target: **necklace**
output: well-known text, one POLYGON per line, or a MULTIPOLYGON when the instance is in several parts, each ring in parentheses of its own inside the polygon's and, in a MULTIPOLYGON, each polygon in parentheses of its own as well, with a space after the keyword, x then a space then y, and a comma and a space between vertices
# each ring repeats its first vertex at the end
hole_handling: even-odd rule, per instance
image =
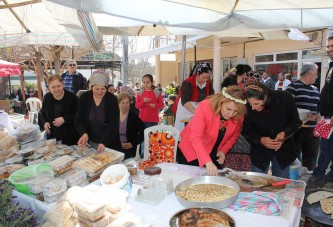
POLYGON ((220 125, 219 130, 224 131, 227 125, 226 119, 221 116, 220 119, 220 125))

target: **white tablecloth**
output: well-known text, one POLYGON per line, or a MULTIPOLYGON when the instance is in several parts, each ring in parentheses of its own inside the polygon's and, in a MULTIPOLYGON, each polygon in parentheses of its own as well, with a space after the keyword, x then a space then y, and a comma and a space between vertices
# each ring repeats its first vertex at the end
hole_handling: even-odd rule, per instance
POLYGON ((9 116, 6 112, 1 112, 0 115, 0 125, 6 128, 10 131, 14 129, 13 124, 9 116))
MULTIPOLYGON (((177 200, 175 194, 173 193, 157 204, 152 204, 146 203, 136 200, 134 196, 128 197, 128 203, 130 204, 132 212, 133 212, 139 216, 144 217, 145 221, 157 227, 169 226, 169 219, 180 210, 185 209, 177 200)), ((298 227, 300 222, 301 208, 291 207, 289 213, 288 217, 282 216, 269 216, 245 212, 237 211, 227 208, 221 209, 233 217, 236 223, 237 227, 298 227)), ((164 163, 158 165, 162 168, 162 172, 161 176, 172 178, 174 186, 186 179, 205 173, 204 169, 198 167, 164 163)), ((55 204, 50 204, 48 205, 33 198, 15 191, 14 194, 21 205, 25 207, 31 207, 37 214, 39 222, 47 210, 51 208, 55 204)), ((95 184, 99 182, 96 180, 95 184)))

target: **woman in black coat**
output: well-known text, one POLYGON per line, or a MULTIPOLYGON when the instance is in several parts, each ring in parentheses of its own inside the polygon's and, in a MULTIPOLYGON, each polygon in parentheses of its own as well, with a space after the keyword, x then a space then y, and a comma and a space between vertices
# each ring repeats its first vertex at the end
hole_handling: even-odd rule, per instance
POLYGON ((223 87, 227 87, 233 85, 238 85, 244 88, 245 84, 245 78, 247 75, 252 69, 249 65, 245 64, 238 64, 236 67, 236 73, 235 75, 231 75, 225 78, 222 83, 221 85, 222 89, 223 87))
POLYGON ((74 123, 74 119, 76 111, 77 98, 75 94, 64 89, 63 79, 58 75, 50 76, 48 80, 48 87, 50 91, 44 97, 43 103, 41 111, 41 118, 42 124, 47 134, 48 139, 54 138, 66 145, 72 145, 76 144, 78 139, 78 135, 75 130, 74 123))
POLYGON ((272 163, 272 174, 278 177, 289 178, 290 165, 295 159, 297 155, 296 153, 295 140, 293 135, 298 131, 301 125, 296 105, 294 100, 290 93, 283 91, 275 91, 271 90, 264 85, 258 82, 247 85, 246 91, 247 103, 247 113, 245 116, 243 127, 242 134, 251 145, 251 153, 250 151, 252 165, 251 170, 255 172, 267 173, 269 168, 270 162, 272 163))
POLYGON ((98 151, 103 151, 107 147, 117 150, 120 148, 119 133, 119 109, 117 99, 114 95, 107 91, 107 88, 109 80, 108 76, 102 70, 95 70, 89 80, 91 90, 85 92, 80 96, 75 117, 75 127, 80 137, 78 141, 78 145, 85 145, 88 143, 98 151))
POLYGON ((143 141, 144 137, 144 124, 140 118, 134 113, 130 111, 131 95, 122 91, 118 96, 118 100, 120 112, 119 131, 120 139, 121 143, 121 147, 120 151, 125 154, 125 159, 135 157, 136 155, 136 151, 137 145, 143 141))

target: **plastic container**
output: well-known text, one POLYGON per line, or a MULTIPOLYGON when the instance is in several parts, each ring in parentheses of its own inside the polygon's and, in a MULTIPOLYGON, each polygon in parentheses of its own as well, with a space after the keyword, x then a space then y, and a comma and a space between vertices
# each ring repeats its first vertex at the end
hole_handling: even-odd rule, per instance
POLYGON ((67 148, 64 148, 60 150, 57 151, 57 154, 60 155, 71 155, 73 153, 74 149, 70 147, 65 147, 67 148))
POLYGON ((89 157, 85 158, 83 158, 74 162, 74 166, 81 169, 85 170, 88 174, 89 177, 92 177, 97 176, 105 169, 107 165, 104 164, 89 157))
POLYGON ((39 158, 41 159, 38 159, 30 161, 27 162, 28 166, 30 166, 36 164, 44 163, 45 162, 44 158, 39 158))
POLYGON ((32 155, 34 154, 34 148, 30 148, 32 147, 28 148, 27 148, 19 151, 19 153, 23 158, 27 158, 32 155))
POLYGON ((108 211, 105 211, 103 217, 94 222, 92 222, 83 218, 79 216, 78 220, 80 225, 80 226, 95 227, 104 227, 108 225, 111 221, 110 219, 111 215, 108 211))
POLYGON ((73 164, 74 160, 71 156, 67 155, 64 155, 54 160, 49 162, 49 165, 51 165, 54 171, 59 175, 71 169, 73 164))
POLYGON ((69 187, 75 186, 78 185, 83 182, 87 180, 87 176, 86 171, 85 171, 81 169, 72 169, 61 176, 67 183, 69 187))
POLYGON ((30 180, 28 184, 30 192, 37 194, 42 193, 44 185, 53 180, 53 177, 43 176, 35 178, 31 180, 30 180))
POLYGON ((46 140, 45 143, 46 146, 53 145, 57 144, 56 143, 56 139, 53 138, 53 139, 46 140))
POLYGON ((128 171, 126 166, 121 164, 115 164, 105 169, 101 175, 100 180, 102 185, 105 186, 112 188, 117 188, 130 192, 132 183, 130 178, 129 177, 130 175, 128 171))
POLYGON ((66 181, 60 178, 56 178, 51 181, 45 184, 45 186, 43 188, 43 193, 44 197, 46 196, 51 197, 67 190, 67 185, 66 181))
POLYGON ((37 153, 41 154, 45 154, 49 152, 50 152, 49 149, 49 147, 47 146, 46 146, 39 148, 37 151, 37 153))
POLYGON ((61 192, 60 192, 51 196, 45 195, 44 193, 44 200, 47 204, 51 203, 55 203, 56 202, 65 194, 66 190, 61 192))
POLYGON ((21 155, 17 155, 19 156, 15 156, 6 160, 5 163, 8 164, 21 164, 23 163, 23 159, 21 155))
POLYGON ((32 179, 37 178, 35 177, 48 176, 53 177, 54 173, 51 166, 45 163, 41 163, 43 164, 37 164, 30 166, 25 167, 12 173, 10 177, 9 176, 9 181, 13 184, 18 191, 25 194, 33 194, 29 189, 28 182, 32 179))
POLYGON ((83 218, 89 221, 94 222, 103 217, 105 210, 105 205, 106 203, 103 197, 102 197, 97 193, 85 192, 75 197, 72 201, 72 205, 74 205, 74 208, 79 217, 83 218))
POLYGON ((302 171, 302 164, 299 160, 298 158, 296 159, 295 160, 291 165, 290 168, 289 176, 290 174, 290 179, 294 180, 298 180, 300 178, 302 171))

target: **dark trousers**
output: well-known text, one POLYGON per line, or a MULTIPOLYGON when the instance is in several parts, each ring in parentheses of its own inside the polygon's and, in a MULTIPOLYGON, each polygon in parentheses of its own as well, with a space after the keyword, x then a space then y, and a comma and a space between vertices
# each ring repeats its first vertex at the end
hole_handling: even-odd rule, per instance
POLYGON ((297 137, 299 137, 297 140, 297 151, 299 155, 299 159, 302 160, 302 166, 309 168, 307 169, 313 171, 316 166, 319 150, 319 138, 315 137, 314 138, 313 131, 314 128, 301 128, 299 133, 301 134, 297 137))

